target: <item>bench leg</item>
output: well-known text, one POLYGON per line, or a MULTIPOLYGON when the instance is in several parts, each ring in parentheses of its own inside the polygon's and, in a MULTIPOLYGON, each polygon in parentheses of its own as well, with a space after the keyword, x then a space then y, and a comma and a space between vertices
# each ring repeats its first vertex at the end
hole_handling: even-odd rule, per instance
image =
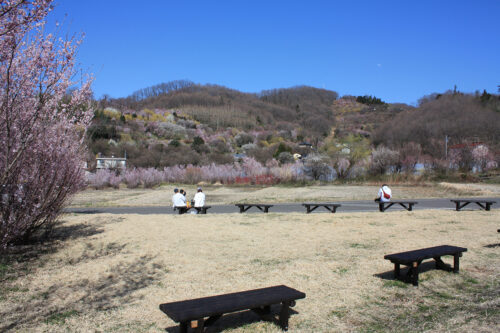
POLYGON ((282 302, 282 305, 279 317, 280 328, 281 326, 282 330, 287 331, 288 329, 289 314, 289 310, 290 302, 282 302))
POLYGON ((418 279, 419 275, 418 270, 419 263, 417 262, 413 262, 411 267, 409 269, 409 276, 413 285, 416 286, 418 286, 418 279))
POLYGON ((199 319, 193 323, 191 323, 191 327, 196 330, 194 331, 198 333, 203 333, 204 331, 205 324, 204 319, 199 319))
POLYGON ((268 213, 268 208, 270 208, 266 206, 265 208, 264 206, 264 213, 268 213))
POLYGON ((408 209, 408 211, 412 211, 413 205, 414 204, 410 203, 408 209))
POLYGON ((384 203, 379 203, 379 210, 380 212, 384 212, 385 210, 384 203))
POLYGON ((454 256, 454 260, 453 271, 454 273, 458 273, 459 271, 459 257, 461 256, 461 252, 460 254, 455 254, 454 256))
POLYGON ((457 207, 456 210, 459 211, 470 203, 471 202, 464 202, 461 206, 459 202, 456 203, 457 207))
POLYGON ((400 264, 396 263, 394 265, 394 272, 396 279, 399 278, 400 274, 400 264))
POLYGON ((314 207, 313 205, 311 209, 310 207, 310 212, 312 212, 318 208, 320 206, 315 205, 314 207))
POLYGON ((487 211, 491 211, 490 210, 491 203, 489 203, 485 202, 484 205, 484 207, 480 202, 476 202, 478 206, 479 206, 483 209, 487 211))
POLYGON ((432 258, 435 260, 436 269, 439 269, 447 271, 451 271, 451 269, 448 265, 444 263, 440 257, 436 257, 432 258))
POLYGON ((187 333, 188 329, 188 322, 181 322, 179 327, 180 333, 187 333))

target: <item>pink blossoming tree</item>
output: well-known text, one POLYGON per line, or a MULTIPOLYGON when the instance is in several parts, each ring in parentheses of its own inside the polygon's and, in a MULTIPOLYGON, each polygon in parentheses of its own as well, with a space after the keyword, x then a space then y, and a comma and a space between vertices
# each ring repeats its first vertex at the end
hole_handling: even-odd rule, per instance
POLYGON ((83 170, 82 140, 93 113, 90 106, 90 79, 85 79, 76 90, 73 80, 75 74, 75 52, 80 42, 74 39, 64 40, 44 32, 46 17, 51 9, 52 0, 2 0, 0 6, 0 249, 28 237, 39 228, 52 225, 69 197, 84 185, 83 170))

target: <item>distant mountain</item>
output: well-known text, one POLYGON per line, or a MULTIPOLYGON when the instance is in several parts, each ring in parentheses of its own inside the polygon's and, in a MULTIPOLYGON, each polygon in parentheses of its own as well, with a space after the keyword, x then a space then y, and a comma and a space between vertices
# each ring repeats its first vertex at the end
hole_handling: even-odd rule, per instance
POLYGON ((316 136, 327 135, 335 120, 331 107, 333 102, 338 98, 338 94, 333 91, 303 86, 265 91, 259 94, 244 93, 218 85, 201 85, 186 81, 175 81, 139 90, 126 98, 106 100, 103 106, 111 106, 127 112, 135 112, 145 109, 153 109, 176 110, 191 116, 195 120, 205 124, 215 129, 234 127, 246 130, 262 128, 269 129, 296 129, 301 132, 302 136, 316 136))

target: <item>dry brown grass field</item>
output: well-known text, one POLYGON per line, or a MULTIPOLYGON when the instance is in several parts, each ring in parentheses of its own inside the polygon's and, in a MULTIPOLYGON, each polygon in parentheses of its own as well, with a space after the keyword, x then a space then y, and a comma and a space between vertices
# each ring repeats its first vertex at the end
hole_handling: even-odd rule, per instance
MULTIPOLYGON (((320 185, 298 187, 284 186, 219 186, 211 185, 203 187, 207 197, 208 204, 232 204, 247 201, 263 203, 279 203, 290 202, 317 201, 369 200, 374 198, 381 184, 377 185, 320 185)), ((118 190, 112 189, 100 190, 88 189, 76 195, 71 202, 71 207, 127 206, 157 206, 170 205, 174 187, 183 188, 188 192, 188 199, 195 195, 197 185, 171 184, 152 189, 132 189, 122 188, 118 190)), ((405 185, 397 185, 391 186, 395 198, 404 199, 433 198, 461 196, 500 196, 500 184, 465 184, 437 183, 439 184, 405 185)))
MULTIPOLYGON (((284 284, 306 293, 306 298, 298 301, 290 320, 290 332, 498 332, 500 328, 500 236, 497 232, 500 219, 500 209, 487 212, 478 210, 457 212, 451 210, 399 211, 384 213, 289 214, 147 215, 65 215, 48 242, 19 249, 20 254, 11 253, 3 257, 0 269, 0 331, 42 332, 177 332, 177 325, 158 309, 160 303, 284 284), (469 249, 461 258, 459 274, 432 269, 432 264, 423 264, 419 288, 393 280, 393 265, 382 257, 386 254, 442 244, 458 245, 469 249)), ((279 327, 272 323, 262 321, 250 311, 223 316, 209 332, 280 332, 279 327)))

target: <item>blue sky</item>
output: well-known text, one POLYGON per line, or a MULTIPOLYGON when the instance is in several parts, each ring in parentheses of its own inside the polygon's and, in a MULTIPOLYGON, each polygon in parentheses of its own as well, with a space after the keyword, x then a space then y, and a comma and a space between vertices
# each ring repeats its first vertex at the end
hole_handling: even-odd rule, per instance
POLYGON ((334 90, 343 95, 374 95, 388 102, 402 102, 412 104, 424 95, 451 89, 456 85, 459 91, 470 92, 485 90, 496 93, 500 84, 500 0, 450 1, 421 0, 417 1, 262 1, 254 0, 248 1, 92 0, 55 0, 56 7, 50 16, 51 24, 56 20, 63 23, 63 31, 70 33, 85 33, 85 39, 79 51, 78 60, 83 69, 95 74, 94 91, 97 99, 106 94, 115 97, 124 97, 141 88, 178 79, 186 79, 199 83, 213 83, 246 92, 257 92, 267 89, 306 85, 334 90))

